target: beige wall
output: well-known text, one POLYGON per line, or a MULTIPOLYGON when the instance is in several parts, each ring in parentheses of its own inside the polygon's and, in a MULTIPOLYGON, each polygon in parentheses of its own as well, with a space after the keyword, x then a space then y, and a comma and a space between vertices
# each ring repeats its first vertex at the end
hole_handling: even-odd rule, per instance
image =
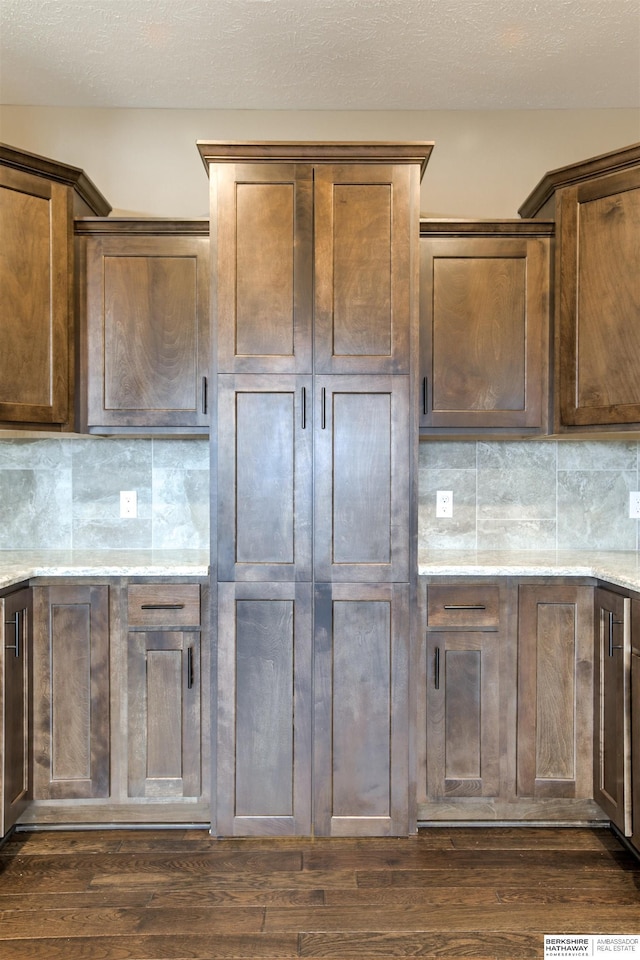
POLYGON ((199 139, 435 140, 435 148, 423 181, 421 209, 428 216, 484 218, 517 216, 518 207, 548 170, 640 141, 640 110, 504 111, 352 111, 330 112, 85 109, 4 106, 0 108, 0 141, 83 168, 119 214, 132 215, 191 217, 208 216, 208 180, 194 142, 199 139))

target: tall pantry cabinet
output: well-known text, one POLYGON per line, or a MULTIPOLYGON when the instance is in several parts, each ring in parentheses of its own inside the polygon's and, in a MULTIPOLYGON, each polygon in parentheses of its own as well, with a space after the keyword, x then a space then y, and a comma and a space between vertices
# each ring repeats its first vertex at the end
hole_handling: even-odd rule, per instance
POLYGON ((431 143, 200 143, 199 148, 211 181, 212 330, 217 331, 217 428, 212 427, 213 543, 218 545, 211 576, 218 581, 217 775, 213 830, 219 835, 405 835, 415 828, 411 783, 409 674, 411 653, 410 599, 415 589, 418 496, 412 481, 417 450, 417 377, 419 182, 432 148, 431 143))

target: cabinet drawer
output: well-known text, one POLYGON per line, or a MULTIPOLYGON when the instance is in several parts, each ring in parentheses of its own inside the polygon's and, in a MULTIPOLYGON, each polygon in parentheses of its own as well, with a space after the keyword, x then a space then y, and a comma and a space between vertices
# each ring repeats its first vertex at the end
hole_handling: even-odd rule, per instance
POLYGON ((432 627, 495 627, 499 626, 500 607, 498 586, 472 584, 467 586, 429 586, 427 593, 427 626, 432 627))
POLYGON ((177 626, 200 626, 200 584, 131 584, 128 589, 128 623, 130 627, 177 626))

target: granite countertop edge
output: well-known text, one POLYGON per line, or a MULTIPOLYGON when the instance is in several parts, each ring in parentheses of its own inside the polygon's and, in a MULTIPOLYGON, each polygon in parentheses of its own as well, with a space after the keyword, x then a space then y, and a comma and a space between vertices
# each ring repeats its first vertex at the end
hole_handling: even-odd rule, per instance
MULTIPOLYGON (((585 577, 598 579, 640 593, 640 553, 633 551, 508 551, 491 551, 422 549, 418 556, 418 574, 422 576, 475 577, 585 577)), ((174 550, 32 551, 0 551, 0 589, 6 590, 22 582, 42 577, 207 577, 209 568, 209 551, 178 549, 174 550)))

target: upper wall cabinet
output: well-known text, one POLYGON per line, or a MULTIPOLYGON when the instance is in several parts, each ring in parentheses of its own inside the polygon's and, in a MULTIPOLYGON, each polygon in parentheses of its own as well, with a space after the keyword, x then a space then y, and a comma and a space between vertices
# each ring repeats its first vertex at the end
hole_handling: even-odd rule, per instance
POLYGON ((91 434, 206 434, 208 427, 209 323, 209 221, 139 220, 110 218, 77 220, 75 226, 77 248, 81 344, 81 389, 78 393, 80 424, 91 434))
POLYGON ((409 316, 415 290, 417 266, 410 259, 417 213, 413 153, 426 166, 425 145, 402 144, 397 157, 383 144, 365 144, 356 156, 351 144, 333 143, 237 144, 203 142, 198 145, 211 177, 211 218, 217 225, 216 236, 211 238, 213 263, 217 265, 217 293, 213 309, 218 335, 217 365, 219 373, 407 374, 411 344, 409 316))
POLYGON ((523 217, 551 216, 556 220, 555 303, 556 342, 555 407, 555 431, 569 433, 621 429, 640 431, 640 161, 640 143, 584 162, 548 173, 519 210, 523 217))
POLYGON ((58 431, 73 429, 74 359, 73 261, 72 224, 74 215, 107 215, 111 207, 81 170, 0 144, 0 341, 0 426, 42 428, 58 431))
POLYGON ((454 436, 528 436, 546 432, 548 417, 549 270, 552 223, 529 221, 467 221, 421 220, 420 234, 421 261, 420 318, 420 437, 454 436))

